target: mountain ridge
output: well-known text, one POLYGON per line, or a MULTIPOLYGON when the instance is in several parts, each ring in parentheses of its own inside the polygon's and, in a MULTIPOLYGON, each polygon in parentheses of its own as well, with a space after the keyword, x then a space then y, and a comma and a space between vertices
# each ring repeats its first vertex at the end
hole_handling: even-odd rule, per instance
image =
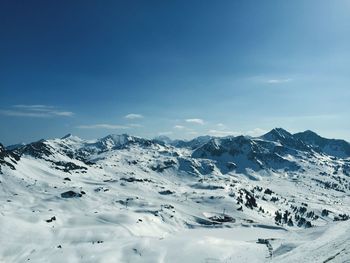
MULTIPOLYGON (((166 136, 158 136, 152 139, 148 139, 136 136, 125 134, 110 134, 98 139, 93 140, 95 143, 110 140, 116 142, 118 139, 118 145, 126 144, 127 140, 134 141, 144 141, 168 144, 177 147, 186 147, 194 149, 206 143, 215 138, 222 139, 241 136, 254 139, 261 139, 269 141, 280 142, 281 140, 285 143, 289 139, 298 140, 305 144, 318 147, 323 148, 327 142, 338 144, 346 148, 346 154, 350 156, 350 143, 342 139, 331 139, 323 137, 310 130, 306 130, 302 132, 298 132, 293 134, 282 128, 273 128, 272 130, 260 136, 255 137, 242 135, 236 136, 222 136, 222 137, 207 135, 199 136, 189 140, 175 139, 171 139, 166 136)), ((35 143, 54 139, 40 139, 40 140, 26 144, 22 143, 11 145, 4 148, 11 150, 35 143)), ((67 139, 71 140, 89 142, 70 133, 60 138, 63 140, 67 139)), ((306 149, 305 145, 301 147, 306 149)))
POLYGON ((240 136, 214 137, 210 136, 199 137, 186 142, 165 143, 161 140, 147 139, 125 134, 111 135, 89 141, 70 135, 55 139, 41 140, 10 150, 0 145, 0 198, 1 202, 0 231, 4 246, 0 246, 0 261, 8 262, 39 261, 44 257, 49 261, 70 259, 80 262, 82 248, 84 256, 96 262, 107 262, 106 257, 120 262, 141 261, 157 262, 160 257, 169 262, 175 262, 172 253, 174 245, 194 255, 194 262, 205 262, 208 257, 222 260, 239 255, 243 262, 249 262, 253 259, 262 262, 271 262, 271 257, 276 262, 294 262, 295 258, 308 258, 310 262, 323 262, 333 253, 334 245, 341 251, 350 245, 348 226, 350 215, 350 160, 346 154, 346 143, 343 158, 338 147, 337 156, 329 155, 324 145, 335 143, 325 138, 315 142, 303 134, 292 134, 282 129, 275 129, 260 137, 240 136), (9 247, 15 251, 24 251, 22 255, 7 254, 9 247), (31 237, 31 243, 23 239, 23 233, 31 237), (223 258, 217 250, 228 255, 223 258), (198 254, 193 246, 200 247, 198 254), (310 242, 314 247, 310 251, 310 242), (335 230, 338 234, 330 235, 335 230))

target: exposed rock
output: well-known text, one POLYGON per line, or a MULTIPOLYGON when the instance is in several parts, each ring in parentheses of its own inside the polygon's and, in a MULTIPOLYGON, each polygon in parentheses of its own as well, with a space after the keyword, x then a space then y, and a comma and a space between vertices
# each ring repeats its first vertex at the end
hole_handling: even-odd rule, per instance
POLYGON ((82 194, 81 193, 77 193, 71 190, 66 192, 65 192, 61 194, 61 197, 64 198, 73 198, 82 197, 82 194))

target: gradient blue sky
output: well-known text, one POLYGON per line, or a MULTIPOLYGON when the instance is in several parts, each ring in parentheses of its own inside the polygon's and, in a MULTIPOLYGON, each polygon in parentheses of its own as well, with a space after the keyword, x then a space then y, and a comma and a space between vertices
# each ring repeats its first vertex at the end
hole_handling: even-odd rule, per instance
POLYGON ((174 138, 189 138, 204 134, 223 135, 240 133, 258 135, 274 127, 282 127, 293 132, 311 129, 327 137, 350 139, 349 103, 350 91, 350 1, 316 0, 300 0, 286 1, 274 0, 208 1, 204 0, 190 1, 31 1, 1 0, 0 8, 0 141, 6 145, 23 141, 28 142, 43 138, 59 137, 71 133, 86 138, 96 138, 112 133, 127 133, 148 137, 164 134, 174 138))

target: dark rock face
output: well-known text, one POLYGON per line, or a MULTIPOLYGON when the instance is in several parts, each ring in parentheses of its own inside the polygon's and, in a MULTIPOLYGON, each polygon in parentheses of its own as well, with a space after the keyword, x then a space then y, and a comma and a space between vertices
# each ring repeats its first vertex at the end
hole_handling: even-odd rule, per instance
POLYGON ((153 171, 162 172, 167 169, 172 168, 173 168, 176 163, 175 161, 171 160, 165 160, 167 161, 163 161, 165 162, 160 164, 154 165, 153 165, 149 168, 153 170, 153 171))
POLYGON ((63 170, 64 172, 68 172, 74 170, 87 170, 87 168, 82 166, 79 166, 74 163, 70 162, 64 162, 61 161, 57 162, 52 162, 57 166, 55 168, 59 170, 63 170))
POLYGON ((264 193, 270 195, 274 192, 268 188, 266 189, 265 189, 264 193))
POLYGON ((81 193, 77 193, 71 190, 66 192, 65 192, 61 194, 61 197, 64 198, 77 198, 82 197, 82 194, 81 193))
POLYGON ((0 145, 0 174, 1 172, 1 167, 3 166, 7 166, 11 168, 13 170, 15 170, 15 166, 20 159, 20 156, 15 153, 15 152, 8 150, 1 144, 0 145), (6 160, 4 159, 9 158, 6 160))
POLYGON ((131 183, 132 182, 148 182, 153 183, 153 181, 149 179, 145 178, 146 179, 141 179, 133 177, 128 177, 130 178, 122 178, 119 180, 131 183))
POLYGON ((26 145, 16 150, 20 155, 21 155, 25 154, 30 155, 36 158, 49 157, 52 153, 50 148, 47 144, 46 145, 44 140, 39 140, 41 141, 34 142, 26 145))
POLYGON ((49 219, 45 221, 48 223, 50 223, 56 220, 56 217, 54 216, 49 219))
POLYGON ((349 215, 345 214, 339 214, 339 215, 334 217, 334 221, 345 221, 349 220, 350 216, 349 218, 349 215))
POLYGON ((174 192, 169 190, 164 190, 166 191, 160 191, 159 194, 164 195, 169 195, 174 194, 174 192))

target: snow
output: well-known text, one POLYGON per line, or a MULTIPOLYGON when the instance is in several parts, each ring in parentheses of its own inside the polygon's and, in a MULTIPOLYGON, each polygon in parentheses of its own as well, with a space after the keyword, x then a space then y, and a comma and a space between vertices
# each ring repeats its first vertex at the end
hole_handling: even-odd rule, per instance
MULTIPOLYGON (((233 159, 225 152, 221 157, 201 159, 192 155, 195 150, 164 144, 126 135, 112 136, 89 142, 70 135, 59 139, 45 141, 51 152, 50 156, 34 157, 26 153, 15 163, 8 156, 3 160, 14 164, 15 170, 6 165, 1 165, 0 185, 0 262, 226 262, 346 262, 350 260, 350 221, 333 221, 337 215, 350 213, 349 177, 339 167, 349 166, 349 160, 336 158, 321 153, 297 151, 289 151, 279 156, 301 167, 297 170, 286 170, 273 164, 260 170, 246 158, 247 150, 233 160, 235 164, 247 167, 243 172, 238 169, 226 170, 221 167, 222 163, 233 159), (305 214, 300 214, 312 223, 312 228, 298 227, 295 219, 293 227, 284 223, 276 224, 275 212, 291 211, 293 218, 299 212, 293 212, 292 206, 306 209, 305 214), (70 198, 62 198, 61 193, 72 191, 80 195, 70 198), (247 205, 250 194, 256 198, 256 207, 247 205), (225 216, 234 220, 221 223, 212 218, 223 218, 225 216), (319 218, 313 219, 305 215, 311 211, 319 218), (329 215, 321 215, 324 209, 330 211, 329 215)), ((215 137, 215 147, 222 145, 222 141, 215 137)))

